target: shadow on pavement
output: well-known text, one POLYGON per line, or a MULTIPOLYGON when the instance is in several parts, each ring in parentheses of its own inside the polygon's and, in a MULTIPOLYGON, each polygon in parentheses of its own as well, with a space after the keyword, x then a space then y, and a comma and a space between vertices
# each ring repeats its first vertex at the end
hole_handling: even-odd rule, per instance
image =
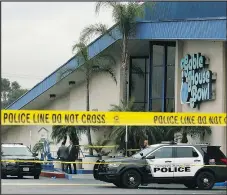
POLYGON ((9 176, 6 178, 3 179, 21 179, 19 180, 23 179, 21 180, 26 179, 33 179, 34 181, 34 178, 32 177, 26 177, 26 176, 22 178, 18 178, 17 176, 13 177, 14 176, 10 177, 9 176))
MULTIPOLYGON (((204 190, 194 189, 182 188, 184 187, 180 188, 180 187, 178 188, 174 187, 170 188, 164 187, 149 187, 145 186, 147 187, 142 186, 142 187, 137 188, 140 189, 145 189, 160 190, 170 190, 174 191, 178 190, 191 191, 205 191, 209 192, 214 191, 221 191, 225 190, 225 188, 219 189, 216 188, 211 190, 204 190)), ((97 186, 97 188, 101 188, 112 189, 126 189, 124 188, 119 188, 115 186, 97 186)), ((129 188, 128 190, 130 190, 129 188)))

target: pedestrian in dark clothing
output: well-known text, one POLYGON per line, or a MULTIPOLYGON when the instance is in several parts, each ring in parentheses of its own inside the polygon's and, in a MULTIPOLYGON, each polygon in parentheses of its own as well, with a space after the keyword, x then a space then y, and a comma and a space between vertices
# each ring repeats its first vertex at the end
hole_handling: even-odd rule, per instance
MULTIPOLYGON (((69 154, 68 159, 69 162, 72 162, 74 170, 74 173, 76 173, 76 169, 77 171, 75 162, 78 158, 78 147, 74 145, 72 141, 70 139, 70 145, 68 147, 69 154)), ((71 164, 68 164, 69 173, 72 174, 72 169, 71 164)))
POLYGON ((68 158, 69 152, 68 154, 68 149, 65 145, 65 142, 62 142, 62 144, 59 148, 57 152, 58 159, 60 159, 63 163, 61 164, 62 166, 62 171, 65 171, 66 166, 67 167, 64 163, 64 161, 66 161, 68 158))
POLYGON ((141 146, 141 150, 146 149, 149 145, 148 144, 148 140, 144 140, 144 143, 142 147, 141 146))

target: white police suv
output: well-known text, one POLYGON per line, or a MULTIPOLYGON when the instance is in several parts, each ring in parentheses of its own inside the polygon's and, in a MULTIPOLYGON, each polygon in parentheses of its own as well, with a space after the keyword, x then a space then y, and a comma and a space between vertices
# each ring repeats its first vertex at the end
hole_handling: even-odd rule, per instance
POLYGON ((155 144, 128 158, 112 158, 105 161, 97 161, 94 167, 93 174, 95 179, 115 184, 117 187, 126 188, 136 188, 140 185, 151 183, 166 184, 174 183, 179 184, 183 184, 188 188, 193 189, 198 187, 200 189, 207 190, 212 189, 216 182, 223 182, 227 180, 227 159, 218 146, 213 146, 201 144, 195 145, 171 143, 164 143, 160 144, 155 144))
POLYGON ((39 155, 35 153, 32 153, 28 147, 20 143, 10 143, 8 144, 1 144, 1 179, 5 179, 8 175, 13 176, 18 176, 19 178, 23 178, 23 176, 34 176, 34 179, 39 179, 39 177, 41 173, 41 163, 35 161, 40 160, 35 156, 39 155))

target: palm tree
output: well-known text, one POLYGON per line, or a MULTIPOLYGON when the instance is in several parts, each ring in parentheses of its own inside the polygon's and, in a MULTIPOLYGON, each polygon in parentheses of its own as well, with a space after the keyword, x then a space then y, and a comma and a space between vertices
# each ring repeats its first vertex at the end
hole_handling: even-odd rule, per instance
MULTIPOLYGON (((140 144, 143 140, 148 139, 150 145, 151 144, 155 144, 160 143, 163 141, 173 141, 175 138, 177 133, 180 134, 180 138, 182 143, 187 143, 187 135, 191 136, 193 138, 198 137, 203 140, 205 135, 206 134, 210 135, 211 131, 210 127, 192 126, 136 126, 129 126, 128 129, 128 148, 138 149, 140 148, 140 144)), ((125 147, 124 142, 125 144, 125 137, 126 133, 125 128, 124 126, 115 126, 110 128, 112 128, 112 130, 109 136, 109 137, 114 140, 117 145, 119 145, 119 149, 124 149, 125 147)), ((135 106, 134 102, 134 98, 131 98, 129 102, 127 103, 122 101, 120 105, 111 105, 111 107, 110 111, 123 112, 131 112, 140 111, 140 108, 135 106)))
MULTIPOLYGON (((115 72, 112 68, 112 66, 116 64, 115 60, 112 56, 105 54, 107 55, 100 55, 94 58, 90 59, 88 54, 88 50, 86 44, 83 42, 79 42, 73 46, 73 51, 77 50, 78 53, 77 56, 84 64, 85 65, 81 66, 79 70, 85 73, 86 93, 86 111, 90 111, 90 82, 93 75, 99 73, 109 74, 117 85, 117 81, 115 72)), ((89 126, 87 130, 88 144, 90 145, 92 144, 91 135, 91 128, 93 127, 89 126)), ((89 148, 89 154, 93 156, 93 152, 92 148, 89 148)))
MULTIPOLYGON (((110 142, 112 141, 109 139, 103 139, 101 138, 97 140, 95 144, 94 142, 94 144, 85 146, 85 149, 87 149, 91 148, 96 151, 97 154, 100 155, 104 154, 105 152, 103 150, 104 146, 105 146, 110 142)), ((108 153, 110 153, 109 151, 108 153)))
MULTIPOLYGON (((132 148, 135 149, 140 148, 140 143, 145 139, 149 139, 151 144, 152 143, 156 143, 156 139, 155 134, 159 132, 153 132, 154 128, 150 126, 128 126, 128 142, 127 144, 128 148, 132 148)), ((111 139, 115 140, 115 143, 119 146, 118 149, 122 149, 125 148, 124 142, 125 142, 126 131, 124 126, 113 126, 111 132, 109 136, 111 139)), ((120 105, 111 105, 111 107, 110 111, 123 112, 131 112, 140 111, 141 109, 134 104, 134 98, 132 98, 127 102, 122 101, 120 105)))
MULTIPOLYGON (((126 102, 128 97, 127 91, 127 87, 128 63, 128 41, 135 31, 136 24, 139 17, 143 17, 144 13, 144 7, 139 4, 141 3, 135 2, 122 3, 118 2, 97 2, 95 11, 98 15, 101 7, 108 7, 112 8, 112 16, 114 21, 118 26, 118 28, 122 35, 121 46, 122 51, 121 62, 122 63, 121 68, 121 72, 124 76, 124 81, 123 90, 124 94, 123 97, 123 101, 126 102)), ((86 40, 86 39, 90 38, 91 35, 99 34, 103 34, 105 33, 109 34, 112 38, 116 40, 116 38, 107 30, 107 26, 106 25, 98 24, 94 24, 96 25, 91 25, 85 28, 82 32, 81 36, 82 40, 86 40)))
POLYGON ((34 153, 43 153, 44 149, 44 145, 42 140, 40 140, 33 146, 32 151, 34 153))
POLYGON ((210 127, 208 126, 157 126, 153 127, 153 133, 155 135, 157 143, 159 143, 162 141, 172 141, 176 139, 181 141, 181 143, 187 143, 188 141, 187 136, 191 136, 193 138, 199 138, 202 142, 204 139, 205 135, 211 135, 212 131, 210 127), (155 132, 159 132, 160 133, 156 134, 155 133, 155 132), (158 136, 162 135, 161 136, 161 137, 158 136))
POLYGON ((67 137, 69 137, 71 141, 72 141, 74 145, 79 145, 79 140, 82 134, 86 132, 85 131, 83 127, 73 126, 53 126, 52 129, 51 138, 57 142, 55 143, 59 143, 62 142, 66 143, 67 139, 67 137))
POLYGON ((208 126, 183 126, 180 131, 182 135, 181 141, 182 143, 186 143, 188 142, 187 135, 191 136, 193 138, 198 138, 202 141, 204 141, 205 135, 211 135, 212 133, 212 131, 210 127, 208 126))
MULTIPOLYGON (((45 141, 47 141, 45 138, 42 138, 33 146, 32 151, 34 153, 41 153, 42 154, 43 152, 44 156, 44 160, 47 156, 46 157, 47 154, 45 152, 44 145, 45 141)), ((54 144, 53 143, 52 141, 48 141, 49 145, 50 144, 54 144)))

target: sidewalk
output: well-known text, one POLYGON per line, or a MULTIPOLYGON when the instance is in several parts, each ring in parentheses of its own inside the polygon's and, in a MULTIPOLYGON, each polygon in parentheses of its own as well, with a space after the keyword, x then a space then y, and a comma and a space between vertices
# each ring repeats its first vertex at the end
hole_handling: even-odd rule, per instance
POLYGON ((93 180, 94 178, 92 174, 65 174, 65 178, 70 180, 73 179, 86 179, 91 180, 89 179, 93 180))
POLYGON ((74 179, 80 178, 81 179, 94 179, 93 175, 91 174, 73 174, 72 177, 74 179))

